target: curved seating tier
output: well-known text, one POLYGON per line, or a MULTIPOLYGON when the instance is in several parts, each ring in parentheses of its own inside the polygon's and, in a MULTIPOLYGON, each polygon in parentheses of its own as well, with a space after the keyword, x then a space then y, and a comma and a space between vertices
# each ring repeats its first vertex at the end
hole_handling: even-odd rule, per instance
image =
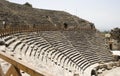
POLYGON ((33 32, 17 33, 2 35, 1 38, 4 39, 5 43, 7 44, 7 48, 11 49, 7 51, 12 52, 15 54, 19 54, 20 56, 20 58, 25 59, 21 57, 26 57, 31 58, 27 61, 31 60, 30 59, 35 61, 36 59, 40 64, 43 63, 48 63, 50 62, 64 69, 69 71, 70 72, 79 71, 79 72, 83 71, 90 66, 97 63, 104 62, 112 61, 113 59, 112 55, 106 48, 102 48, 100 47, 104 47, 103 43, 98 43, 103 41, 96 35, 96 34, 91 31, 41 31, 37 32, 33 32))

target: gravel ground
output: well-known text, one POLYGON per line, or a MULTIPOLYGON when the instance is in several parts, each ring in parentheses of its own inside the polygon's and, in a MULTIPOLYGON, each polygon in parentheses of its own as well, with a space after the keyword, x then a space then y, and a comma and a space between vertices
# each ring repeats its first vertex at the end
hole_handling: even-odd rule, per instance
POLYGON ((118 68, 112 68, 114 69, 104 71, 101 75, 98 76, 120 76, 120 67, 116 67, 118 68))

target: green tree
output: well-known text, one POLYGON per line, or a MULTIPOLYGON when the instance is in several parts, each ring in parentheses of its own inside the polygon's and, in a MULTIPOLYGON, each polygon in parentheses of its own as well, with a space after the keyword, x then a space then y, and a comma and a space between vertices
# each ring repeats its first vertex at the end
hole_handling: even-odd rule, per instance
POLYGON ((29 3, 27 2, 23 5, 30 7, 31 7, 33 6, 29 3))

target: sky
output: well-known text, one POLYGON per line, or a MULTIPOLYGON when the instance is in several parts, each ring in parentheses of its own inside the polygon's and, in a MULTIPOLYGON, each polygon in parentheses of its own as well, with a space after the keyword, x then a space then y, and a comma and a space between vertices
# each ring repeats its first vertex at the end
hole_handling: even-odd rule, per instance
POLYGON ((81 18, 91 22, 94 23, 96 28, 101 31, 105 31, 110 30, 116 27, 119 27, 120 29, 120 0, 8 0, 11 2, 22 4, 27 3, 25 2, 29 2, 34 8, 45 9, 56 10, 65 11, 77 16, 81 18))

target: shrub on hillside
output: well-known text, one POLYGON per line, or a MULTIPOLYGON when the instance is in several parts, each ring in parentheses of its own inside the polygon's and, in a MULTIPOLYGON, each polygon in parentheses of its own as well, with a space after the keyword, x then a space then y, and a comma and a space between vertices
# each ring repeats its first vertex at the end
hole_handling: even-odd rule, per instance
POLYGON ((27 2, 23 5, 30 7, 31 7, 33 6, 29 3, 27 2))

